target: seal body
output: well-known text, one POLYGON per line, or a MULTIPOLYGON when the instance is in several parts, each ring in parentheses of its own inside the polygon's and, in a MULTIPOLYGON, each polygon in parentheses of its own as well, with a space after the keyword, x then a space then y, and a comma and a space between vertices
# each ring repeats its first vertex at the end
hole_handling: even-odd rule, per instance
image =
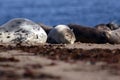
POLYGON ((3 43, 32 43, 30 44, 37 43, 45 43, 47 39, 47 35, 45 31, 37 24, 28 19, 20 18, 17 18, 13 19, 2 25, 0 29, 0 41, 3 43))
POLYGON ((58 43, 69 44, 73 44, 74 43, 76 39, 74 34, 70 28, 68 26, 64 25, 58 25, 56 26, 49 32, 48 37, 48 42, 51 43, 57 43, 60 44, 58 43))
POLYGON ((90 27, 83 26, 75 24, 68 24, 69 28, 73 29, 73 31, 75 35, 76 39, 77 42, 90 43, 106 43, 107 42, 106 33, 103 31, 90 27))

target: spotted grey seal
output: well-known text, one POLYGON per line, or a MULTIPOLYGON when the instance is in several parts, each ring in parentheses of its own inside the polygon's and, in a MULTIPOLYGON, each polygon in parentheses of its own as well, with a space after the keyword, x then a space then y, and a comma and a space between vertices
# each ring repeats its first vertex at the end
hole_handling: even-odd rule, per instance
POLYGON ((69 44, 73 44, 74 43, 76 39, 74 34, 70 28, 68 26, 64 25, 58 25, 56 26, 49 32, 48 37, 48 42, 51 43, 57 43, 60 44, 58 43, 69 44))
POLYGON ((88 43, 106 43, 107 42, 106 33, 103 31, 90 27, 83 26, 75 24, 68 24, 68 25, 71 30, 72 28, 75 35, 76 39, 77 42, 81 41, 79 42, 88 43))
POLYGON ((39 25, 28 19, 22 18, 17 18, 13 19, 4 24, 0 27, 0 41, 3 43, 33 43, 31 44, 36 43, 45 43, 47 39, 47 35, 46 33, 39 25))

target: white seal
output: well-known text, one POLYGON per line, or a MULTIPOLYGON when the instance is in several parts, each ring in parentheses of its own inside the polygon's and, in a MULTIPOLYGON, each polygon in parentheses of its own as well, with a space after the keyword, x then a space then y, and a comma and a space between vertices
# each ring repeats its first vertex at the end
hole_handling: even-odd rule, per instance
POLYGON ((69 44, 73 44, 74 43, 76 39, 74 33, 73 32, 68 26, 64 25, 58 25, 56 26, 49 32, 48 37, 48 42, 51 43, 57 43, 60 44, 58 43, 69 44))
POLYGON ((47 35, 45 31, 37 24, 28 19, 20 18, 17 18, 13 19, 4 24, 0 27, 0 42, 5 43, 29 43, 33 44, 34 43, 45 43, 47 39, 47 35))

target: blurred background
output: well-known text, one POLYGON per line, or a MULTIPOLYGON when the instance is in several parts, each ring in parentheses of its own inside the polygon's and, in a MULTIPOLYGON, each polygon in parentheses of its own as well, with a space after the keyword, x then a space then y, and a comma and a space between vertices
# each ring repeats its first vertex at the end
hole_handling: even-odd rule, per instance
POLYGON ((120 21, 120 9, 119 11, 120 5, 120 0, 0 0, 0 25, 4 24, 6 22, 11 19, 16 18, 27 18, 33 20, 33 21, 43 23, 51 26, 59 24, 63 24, 74 23, 89 26, 95 26, 96 24, 103 23, 107 23, 113 21, 117 22, 118 24, 120 21))

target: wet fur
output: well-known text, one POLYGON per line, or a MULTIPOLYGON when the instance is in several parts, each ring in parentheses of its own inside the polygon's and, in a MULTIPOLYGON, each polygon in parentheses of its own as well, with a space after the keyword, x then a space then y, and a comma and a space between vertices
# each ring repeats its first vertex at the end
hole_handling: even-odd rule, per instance
POLYGON ((68 25, 72 30, 73 28, 73 31, 76 37, 76 41, 78 42, 79 41, 85 43, 106 43, 107 42, 106 33, 103 31, 98 30, 94 28, 88 27, 83 26, 75 24, 68 24, 68 25))

